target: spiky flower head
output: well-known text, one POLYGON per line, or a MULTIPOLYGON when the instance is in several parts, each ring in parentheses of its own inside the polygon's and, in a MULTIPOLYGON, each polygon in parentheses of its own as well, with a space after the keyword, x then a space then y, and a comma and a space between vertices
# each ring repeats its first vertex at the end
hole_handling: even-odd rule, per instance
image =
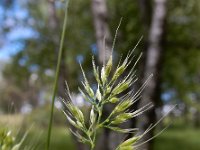
MULTIPOLYGON (((67 109, 63 111, 69 123, 77 129, 75 130, 71 130, 72 134, 77 137, 80 142, 89 144, 92 150, 95 146, 97 132, 101 128, 106 128, 116 132, 123 133, 134 133, 139 130, 136 128, 130 128, 124 129, 119 126, 129 120, 140 115, 144 112, 152 107, 152 104, 150 103, 136 110, 130 110, 131 106, 140 99, 140 95, 144 89, 150 79, 152 76, 151 74, 149 77, 140 88, 136 91, 131 88, 137 79, 135 69, 136 65, 141 57, 140 54, 133 64, 134 57, 133 52, 135 48, 129 52, 124 60, 119 62, 118 66, 115 69, 113 63, 113 58, 112 53, 107 62, 107 63, 102 66, 96 66, 94 56, 92 59, 93 73, 96 80, 97 89, 95 90, 90 86, 91 84, 87 78, 84 70, 80 64, 83 76, 82 87, 79 87, 79 90, 83 97, 91 106, 89 116, 89 123, 87 123, 81 109, 73 104, 69 89, 67 83, 67 93, 68 101, 63 100, 64 103, 67 109), (105 119, 102 116, 105 104, 112 104, 114 107, 105 119)), ((139 135, 137 134, 121 143, 115 150, 134 150, 139 144, 138 143, 142 137, 152 129, 155 125, 149 127, 144 133, 139 135)))
MULTIPOLYGON (((26 138, 29 131, 26 131, 26 132, 19 142, 16 142, 15 138, 16 140, 16 138, 12 132, 11 130, 6 130, 8 129, 1 128, 0 131, 0 150, 22 150, 22 145, 26 138)), ((31 149, 28 145, 26 149, 27 150, 31 149)))

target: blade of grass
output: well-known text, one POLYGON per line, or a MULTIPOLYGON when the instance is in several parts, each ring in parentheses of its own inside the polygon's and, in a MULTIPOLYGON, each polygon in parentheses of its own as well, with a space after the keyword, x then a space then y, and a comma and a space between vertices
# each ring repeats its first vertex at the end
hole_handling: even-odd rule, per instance
POLYGON ((63 27, 61 37, 60 45, 58 55, 58 59, 56 69, 56 74, 53 87, 53 93, 52 98, 51 109, 49 121, 48 128, 48 133, 47 137, 46 150, 49 150, 50 142, 52 128, 52 124, 54 109, 55 95, 56 97, 57 87, 58 81, 60 69, 61 60, 63 52, 63 46, 65 37, 65 33, 67 22, 68 6, 69 0, 66 0, 65 13, 63 27))

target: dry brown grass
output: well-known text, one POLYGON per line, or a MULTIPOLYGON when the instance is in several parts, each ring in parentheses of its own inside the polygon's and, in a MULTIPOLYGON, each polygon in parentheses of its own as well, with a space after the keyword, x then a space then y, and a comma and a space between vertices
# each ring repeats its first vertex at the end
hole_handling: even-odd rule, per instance
POLYGON ((0 126, 3 127, 4 127, 15 130, 19 130, 22 125, 24 117, 24 115, 20 114, 8 114, 6 115, 0 115, 0 126))

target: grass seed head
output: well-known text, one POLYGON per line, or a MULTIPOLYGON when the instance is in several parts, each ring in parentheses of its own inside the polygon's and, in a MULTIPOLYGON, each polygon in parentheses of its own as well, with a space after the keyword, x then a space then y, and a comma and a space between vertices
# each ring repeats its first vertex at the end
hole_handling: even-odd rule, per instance
POLYGON ((111 55, 106 65, 105 72, 105 76, 108 77, 111 71, 112 67, 112 55, 111 55))
POLYGON ((110 104, 111 103, 115 103, 119 101, 119 98, 115 97, 111 97, 113 98, 109 99, 110 104))

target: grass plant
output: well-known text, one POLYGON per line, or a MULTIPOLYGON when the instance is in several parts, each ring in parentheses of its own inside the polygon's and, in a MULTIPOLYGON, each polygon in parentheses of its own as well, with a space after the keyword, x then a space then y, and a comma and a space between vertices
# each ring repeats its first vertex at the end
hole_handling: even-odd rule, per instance
POLYGON ((58 60, 56 69, 56 73, 53 89, 52 101, 51 106, 50 116, 48 128, 48 132, 46 146, 46 150, 49 150, 50 145, 50 141, 52 128, 53 116, 54 110, 55 96, 56 98, 57 87, 59 75, 60 70, 60 66, 63 52, 63 48, 65 36, 65 32, 67 24, 67 20, 68 6, 69 0, 66 0, 65 9, 65 15, 64 19, 63 28, 61 36, 60 47, 58 53, 58 60))
MULTIPOLYGON (((90 121, 88 126, 86 120, 83 113, 77 106, 72 103, 73 101, 69 88, 68 84, 66 82, 67 92, 67 100, 62 99, 67 109, 63 111, 66 117, 70 124, 76 128, 76 130, 70 129, 73 135, 81 142, 89 145, 91 150, 95 149, 97 134, 102 128, 106 128, 120 133, 136 133, 134 136, 122 142, 115 150, 132 150, 138 147, 144 143, 139 143, 140 139, 153 128, 158 124, 149 126, 149 127, 144 133, 140 134, 137 133, 138 129, 136 128, 121 128, 120 125, 125 122, 131 119, 140 115, 144 112, 152 107, 151 102, 142 107, 136 110, 129 110, 130 106, 134 105, 134 103, 140 99, 141 93, 152 76, 151 74, 144 84, 135 92, 131 87, 137 80, 135 68, 142 54, 133 62, 135 57, 134 55, 134 51, 136 47, 141 40, 141 38, 133 50, 129 51, 129 52, 124 60, 119 61, 118 65, 114 70, 113 59, 113 55, 111 54, 106 64, 100 67, 95 65, 94 56, 92 60, 93 70, 93 74, 96 80, 97 89, 95 90, 92 88, 81 65, 80 66, 83 75, 82 88, 79 88, 79 91, 82 95, 84 99, 91 105, 90 116, 90 121), (105 105, 112 104, 114 107, 110 114, 104 120, 102 117, 105 105)), ((115 39, 113 45, 113 50, 115 43, 115 39)))
MULTIPOLYGON (((137 59, 135 59, 134 51, 136 47, 141 40, 140 39, 133 50, 129 51, 127 55, 124 60, 120 60, 116 68, 114 67, 113 62, 113 55, 112 55, 116 39, 117 32, 119 27, 118 26, 115 36, 112 48, 112 52, 106 64, 104 64, 101 66, 97 66, 93 57, 92 61, 93 69, 93 74, 96 80, 97 89, 92 88, 81 65, 80 66, 84 79, 82 83, 82 87, 79 88, 79 91, 82 95, 84 99, 91 105, 89 117, 89 124, 87 124, 86 120, 83 113, 77 106, 73 104, 72 96, 71 96, 68 84, 66 82, 67 91, 67 95, 68 101, 62 99, 67 109, 63 111, 67 119, 71 125, 75 127, 76 130, 69 129, 79 141, 89 145, 91 150, 95 148, 97 137, 98 132, 105 128, 124 134, 135 133, 133 137, 121 142, 116 148, 116 150, 130 150, 137 149, 142 143, 140 143, 140 139, 153 128, 159 123, 159 121, 154 125, 149 126, 144 133, 140 134, 139 133, 137 128, 121 128, 120 125, 126 122, 131 119, 140 115, 144 112, 152 107, 152 103, 149 103, 140 108, 136 110, 130 110, 130 107, 141 98, 141 93, 152 76, 151 74, 146 81, 136 92, 131 88, 137 79, 135 68, 142 55, 141 53, 137 59), (106 104, 112 104, 114 107, 110 114, 104 118, 102 117, 104 109, 106 104)), ((63 45, 65 37, 65 33, 67 21, 67 15, 68 1, 66 1, 66 6, 63 29, 61 37, 60 46, 58 56, 58 60, 56 70, 55 82, 54 83, 52 99, 50 115, 46 145, 46 150, 49 150, 50 146, 51 133, 52 129, 52 124, 54 109, 54 104, 57 90, 57 86, 59 74, 61 59, 63 51, 63 45)), ((11 131, 3 130, 0 133, 0 150, 20 150, 20 148, 27 136, 28 131, 17 144, 15 141, 15 137, 9 132, 11 131)), ((27 147, 24 149, 32 149, 27 147)))
MULTIPOLYGON (((28 130, 24 135, 20 140, 21 141, 18 141, 17 143, 16 138, 12 132, 11 130, 7 130, 6 128, 1 128, 0 131, 0 150, 22 150, 22 148, 21 147, 27 136, 28 132, 28 130)), ((27 150, 31 150, 31 147, 27 146, 23 149, 27 150)))

